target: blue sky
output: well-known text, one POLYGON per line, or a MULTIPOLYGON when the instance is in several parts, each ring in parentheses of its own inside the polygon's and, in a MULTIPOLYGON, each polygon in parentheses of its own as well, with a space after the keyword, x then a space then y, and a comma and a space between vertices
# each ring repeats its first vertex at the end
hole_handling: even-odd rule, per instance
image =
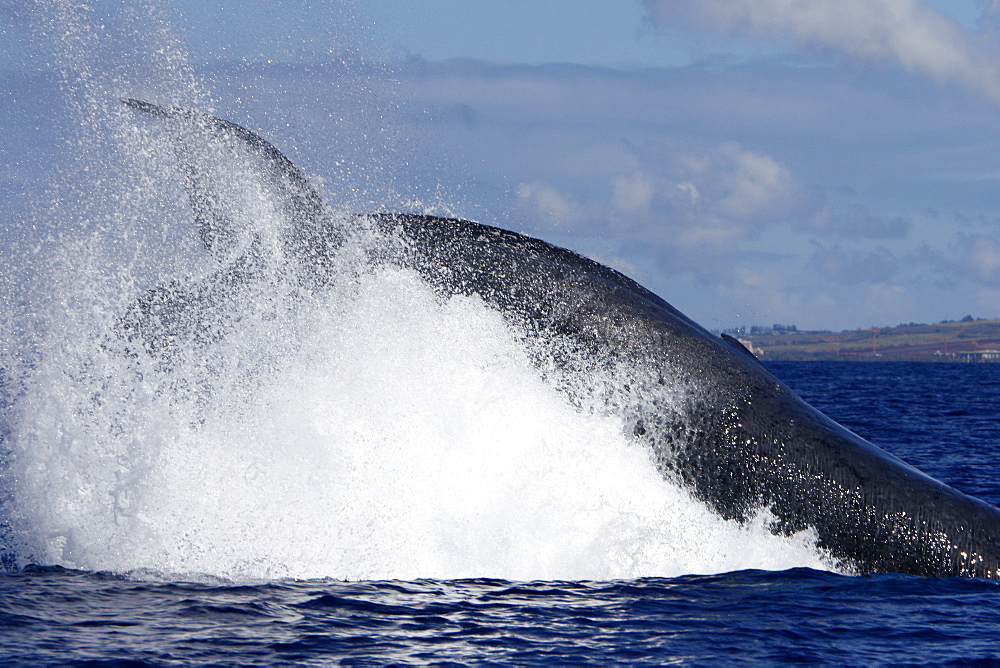
MULTIPOLYGON (((161 12, 155 39, 149 19, 100 20, 98 57, 114 91, 189 104, 202 103, 273 138, 309 171, 322 178, 329 194, 363 204, 432 210, 511 227, 584 252, 621 269, 709 327, 780 323, 838 329, 1000 314, 1000 44, 996 32, 1000 3, 974 0, 628 0, 300 2, 146 1, 161 12), (194 101, 188 87, 164 82, 178 69, 161 54, 179 44, 205 95, 194 101), (147 36, 143 42, 117 34, 130 29, 147 36)), ((47 70, 45 50, 26 36, 32 17, 8 1, 2 58, 11 91, 0 99, 9 120, 28 129, 6 148, 3 200, 14 202, 26 169, 40 169, 35 128, 40 84, 26 77, 47 70)), ((116 14, 101 4, 94 15, 116 14)))

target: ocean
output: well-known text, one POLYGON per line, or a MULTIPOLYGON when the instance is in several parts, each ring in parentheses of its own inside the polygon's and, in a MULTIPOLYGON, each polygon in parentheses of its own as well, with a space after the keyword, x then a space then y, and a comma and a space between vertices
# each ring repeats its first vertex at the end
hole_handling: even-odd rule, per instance
MULTIPOLYGON (((803 566, 773 570, 749 568, 717 573, 601 579, 395 578, 350 581, 336 578, 283 578, 240 582, 207 573, 181 575, 142 569, 125 572, 34 564, 0 576, 0 661, 25 664, 117 663, 152 664, 372 664, 429 663, 570 664, 577 665, 686 663, 985 664, 1000 662, 1000 584, 990 581, 883 574, 851 576, 803 566)), ((1000 465, 995 454, 1000 440, 1000 378, 993 364, 952 364, 819 362, 770 364, 774 373, 816 406, 861 435, 943 481, 993 503, 1000 501, 1000 465)), ((718 546, 710 536, 705 542, 706 566, 718 546)), ((700 546, 685 535, 684 549, 698 552, 700 546)))

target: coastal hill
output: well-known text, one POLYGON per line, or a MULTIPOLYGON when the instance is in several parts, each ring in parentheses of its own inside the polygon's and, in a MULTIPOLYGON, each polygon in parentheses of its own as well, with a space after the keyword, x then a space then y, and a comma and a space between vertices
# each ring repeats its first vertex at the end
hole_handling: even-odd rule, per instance
POLYGON ((725 333, 738 339, 761 360, 820 360, 978 362, 1000 362, 1000 319, 977 319, 967 316, 959 321, 945 321, 934 324, 909 323, 890 327, 876 327, 837 332, 823 331, 798 331, 794 325, 776 325, 770 328, 754 327, 748 331, 744 328, 727 329, 725 333))

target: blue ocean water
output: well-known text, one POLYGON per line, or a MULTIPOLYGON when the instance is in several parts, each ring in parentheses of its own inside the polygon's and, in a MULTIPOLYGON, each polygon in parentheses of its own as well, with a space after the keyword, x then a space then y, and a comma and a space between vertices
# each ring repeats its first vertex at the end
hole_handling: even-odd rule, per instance
MULTIPOLYGON (((802 568, 601 582, 466 580, 375 581, 293 580, 237 584, 204 576, 169 578, 153 573, 112 574, 33 566, 0 576, 0 660, 25 664, 99 662, 248 664, 313 663, 377 664, 396 663, 636 664, 801 663, 994 663, 1000 661, 1000 585, 986 580, 927 578, 886 574, 854 577, 802 568)), ((878 363, 774 363, 772 370, 814 405, 863 436, 949 484, 994 503, 1000 502, 1000 464, 995 457, 1000 440, 1000 367, 989 365, 878 363)))

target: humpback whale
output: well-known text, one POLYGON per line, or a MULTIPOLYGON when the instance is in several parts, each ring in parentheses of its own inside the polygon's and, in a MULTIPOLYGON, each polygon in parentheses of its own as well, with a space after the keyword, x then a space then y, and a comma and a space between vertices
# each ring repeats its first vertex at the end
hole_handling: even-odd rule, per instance
POLYGON ((1000 510, 937 481, 840 426, 792 392, 735 339, 710 333, 652 292, 617 271, 571 251, 522 234, 471 221, 402 213, 381 213, 338 217, 332 214, 304 174, 274 146, 256 134, 230 122, 188 110, 128 99, 123 104, 160 120, 168 126, 200 237, 220 265, 212 276, 196 283, 175 282, 146 292, 121 318, 118 335, 129 344, 166 358, 179 341, 197 346, 222 336, 240 323, 227 320, 225 305, 259 282, 273 279, 266 269, 266 247, 291 260, 291 280, 305 296, 339 279, 333 258, 342 250, 353 225, 364 226, 387 241, 368 253, 366 262, 415 271, 443 297, 475 295, 519 330, 538 361, 539 371, 565 384, 567 397, 584 408, 620 415, 626 430, 649 448, 660 474, 682 485, 723 518, 744 522, 765 511, 775 534, 814 530, 818 546, 849 571, 1000 579, 1000 510), (217 151, 229 171, 250 175, 270 212, 283 222, 277 233, 261 228, 234 192, 224 192, 226 175, 212 174, 205 151, 217 151))

